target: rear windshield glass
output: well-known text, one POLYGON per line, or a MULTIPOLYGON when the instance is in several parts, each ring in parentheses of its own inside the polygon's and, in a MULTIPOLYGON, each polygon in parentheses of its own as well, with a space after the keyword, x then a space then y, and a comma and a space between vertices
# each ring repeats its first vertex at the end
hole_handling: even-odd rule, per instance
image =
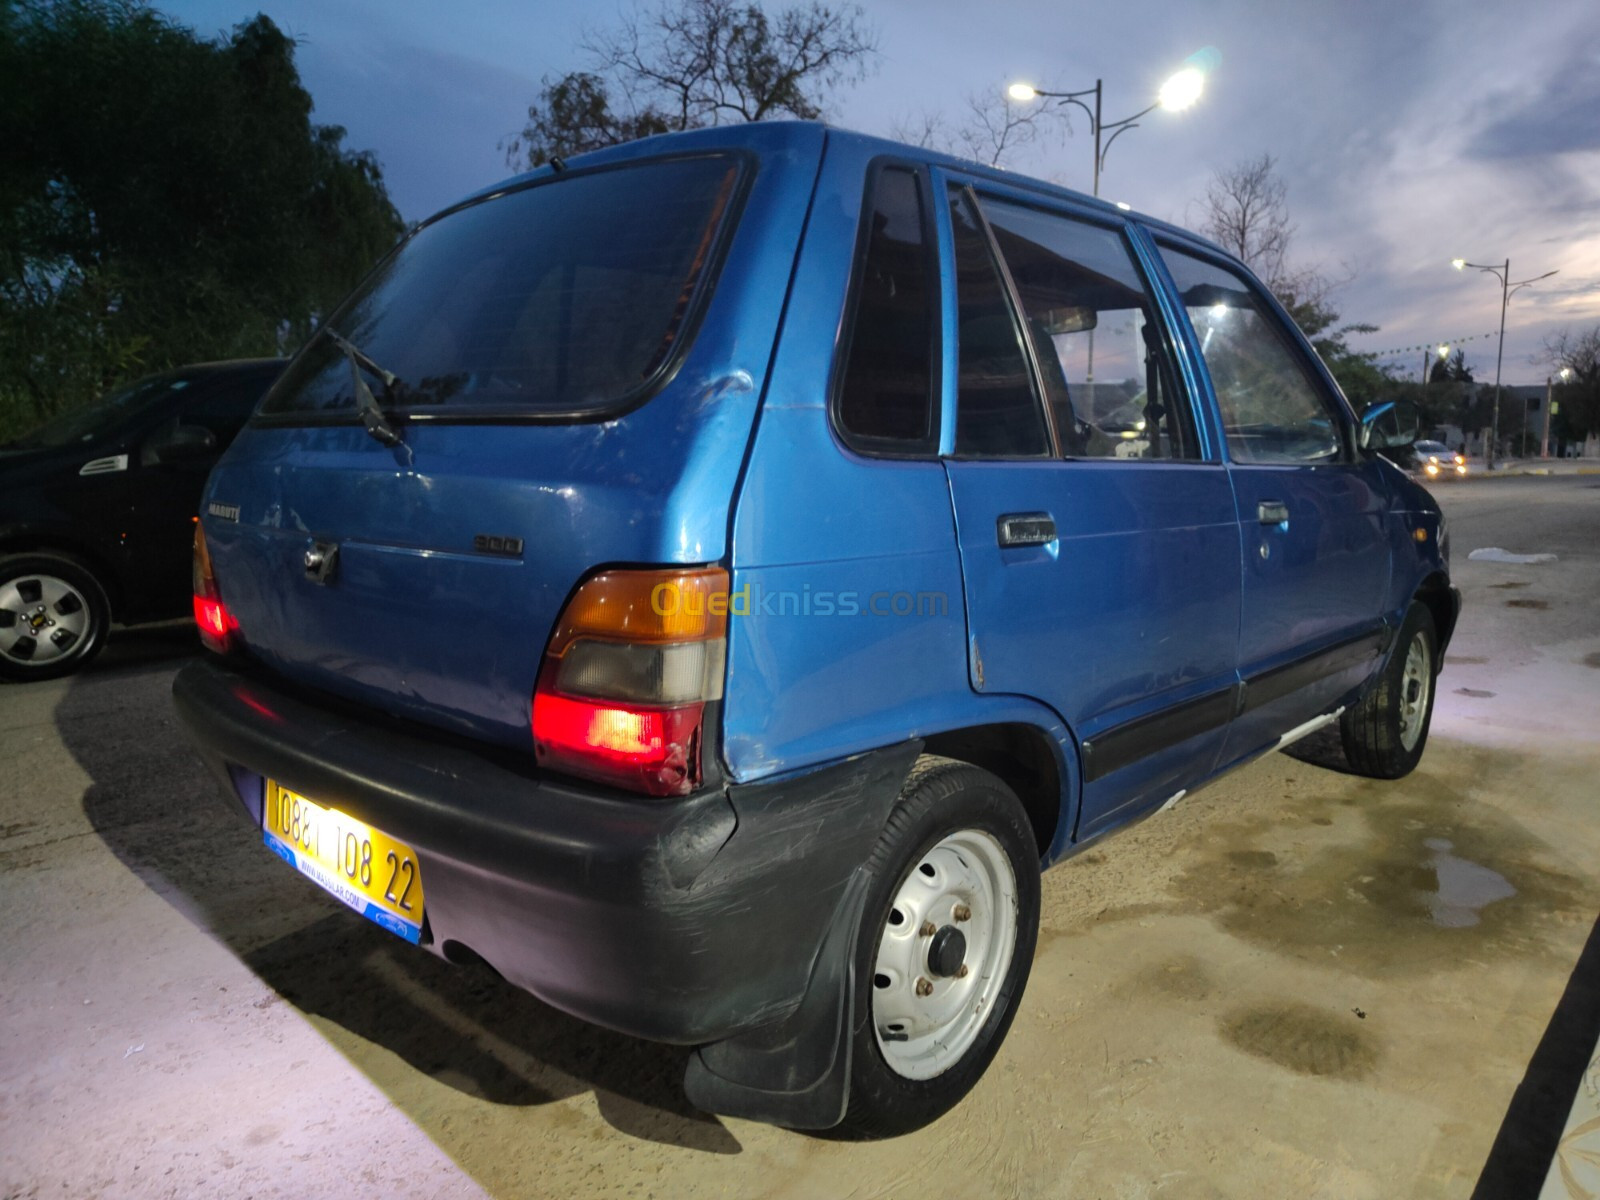
MULTIPOLYGON (((371 372, 365 378, 383 407, 419 411, 576 415, 611 409, 644 390, 668 362, 687 330, 696 297, 704 288, 737 175, 737 164, 724 156, 663 161, 561 178, 468 206, 421 229, 367 279, 328 324, 395 380, 388 384, 371 372)), ((355 407, 350 361, 330 337, 316 337, 263 407, 262 414, 334 414, 355 407)))

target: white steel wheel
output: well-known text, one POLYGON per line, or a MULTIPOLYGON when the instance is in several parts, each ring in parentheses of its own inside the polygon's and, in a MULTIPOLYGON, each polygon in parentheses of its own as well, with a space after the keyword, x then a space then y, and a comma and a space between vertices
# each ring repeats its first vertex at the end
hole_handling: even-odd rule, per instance
POLYGON ((1435 696, 1435 677, 1438 665, 1438 636, 1431 612, 1422 602, 1412 601, 1391 652, 1363 698, 1344 712, 1340 719, 1341 741, 1347 766, 1356 774, 1382 779, 1399 779, 1415 768, 1425 749, 1435 696))
POLYGON ((1413 635, 1407 650, 1402 672, 1398 736, 1402 746, 1408 752, 1415 750, 1424 730, 1430 709, 1431 693, 1434 677, 1430 641, 1420 628, 1413 635))
POLYGON ((990 833, 968 828, 948 835, 926 852, 900 882, 880 935, 871 984, 871 1021, 878 1046, 888 1067, 903 1078, 921 1080, 935 1077, 963 1058, 975 1042, 1008 975, 1017 941, 1018 913, 1017 880, 1006 852, 990 833))
POLYGON ((914 763, 863 867, 869 879, 854 951, 855 989, 848 1103, 838 1134, 851 1137, 889 1137, 927 1126, 960 1101, 982 1078, 1010 1028, 1027 981, 1037 938, 1040 898, 1038 837, 1021 800, 999 777, 973 764, 926 754, 914 763))

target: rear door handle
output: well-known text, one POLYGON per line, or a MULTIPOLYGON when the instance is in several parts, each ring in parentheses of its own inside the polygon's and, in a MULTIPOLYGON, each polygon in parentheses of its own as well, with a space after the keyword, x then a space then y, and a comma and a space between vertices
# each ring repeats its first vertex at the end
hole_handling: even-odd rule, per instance
POLYGON ((1053 517, 1045 512, 1005 514, 997 519, 997 540, 1001 547, 1015 547, 1044 545, 1056 540, 1057 532, 1053 517))
POLYGON ((1287 504, 1279 501, 1263 501, 1258 504, 1258 522, 1263 525, 1274 525, 1286 523, 1290 520, 1287 504))

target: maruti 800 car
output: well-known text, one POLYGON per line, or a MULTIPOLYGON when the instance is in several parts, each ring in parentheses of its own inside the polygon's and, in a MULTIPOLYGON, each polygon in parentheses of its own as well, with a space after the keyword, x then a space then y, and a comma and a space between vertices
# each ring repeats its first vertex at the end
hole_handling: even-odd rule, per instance
POLYGON ((211 478, 196 544, 195 604, 214 650, 176 677, 176 702, 227 793, 282 858, 396 934, 454 961, 481 961, 559 1009, 637 1037, 690 1046, 685 1091, 700 1108, 793 1126, 887 1135, 931 1122, 978 1081, 1015 1017, 1036 943, 1040 869, 1311 729, 1337 721, 1351 770, 1388 779, 1411 771, 1425 747, 1438 667, 1457 615, 1442 517, 1430 496, 1374 452, 1415 436, 1388 404, 1357 416, 1277 303, 1237 261, 1190 234, 1046 184, 813 123, 773 123, 645 140, 545 167, 475 195, 419 227, 305 346, 211 478))

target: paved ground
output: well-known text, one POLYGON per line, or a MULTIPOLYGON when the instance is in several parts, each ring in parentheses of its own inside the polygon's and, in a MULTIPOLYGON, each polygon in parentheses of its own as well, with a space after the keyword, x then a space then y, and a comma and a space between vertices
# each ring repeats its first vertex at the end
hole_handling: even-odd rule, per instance
POLYGON ((0 1197, 620 1196, 1460 1197, 1536 1195, 1592 1050, 1600 968, 1600 830, 1593 818, 1600 767, 1600 480, 1575 477, 1480 480, 1442 489, 1468 607, 1442 681, 1433 742, 1417 774, 1380 786, 1276 754, 1048 874, 1039 958, 1014 1031, 986 1080, 959 1110, 921 1134, 875 1145, 848 1145, 693 1113, 681 1096, 682 1051, 645 1045, 577 1024, 477 971, 453 969, 364 923, 285 869, 218 801, 180 736, 166 693, 190 640, 181 628, 120 635, 96 669, 74 681, 0 689, 0 911, 7 921, 0 977, 0 1197), (1525 567, 1466 561, 1475 546, 1558 553, 1559 562, 1525 567))

